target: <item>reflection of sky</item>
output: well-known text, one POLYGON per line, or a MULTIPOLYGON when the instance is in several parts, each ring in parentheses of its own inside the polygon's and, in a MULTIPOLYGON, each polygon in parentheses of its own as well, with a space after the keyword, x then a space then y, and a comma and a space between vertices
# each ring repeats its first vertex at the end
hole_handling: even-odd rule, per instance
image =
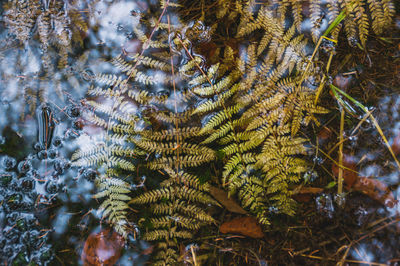
POLYGON ((351 253, 352 256, 357 260, 365 262, 374 262, 374 256, 371 251, 372 250, 369 250, 367 245, 363 244, 360 245, 356 247, 358 248, 352 250, 351 253))
MULTIPOLYGON (((132 35, 131 28, 139 23, 139 18, 131 15, 131 11, 140 8, 134 1, 100 1, 96 6, 94 15, 91 20, 92 26, 98 26, 98 31, 89 33, 90 44, 88 50, 90 50, 89 63, 85 62, 80 64, 73 76, 65 77, 65 72, 58 71, 54 74, 54 78, 63 82, 77 103, 84 94, 88 84, 77 75, 84 69, 89 68, 96 73, 108 73, 117 71, 105 59, 121 53, 121 46, 127 43, 132 35), (105 47, 105 51, 100 50, 105 47)), ((30 148, 37 140, 37 122, 34 116, 28 115, 24 121, 20 120, 21 108, 26 107, 21 95, 21 86, 18 82, 25 78, 16 76, 30 76, 34 81, 26 80, 26 85, 36 89, 39 85, 36 78, 41 69, 41 59, 37 47, 32 48, 28 46, 23 48, 18 58, 14 52, 4 60, 0 55, 0 68, 1 75, 10 77, 5 83, 1 79, 0 90, 0 134, 5 125, 11 125, 12 129, 26 138, 30 148)), ((57 182, 64 183, 68 188, 67 192, 58 196, 66 206, 60 206, 51 224, 57 235, 68 234, 69 224, 73 213, 67 205, 72 203, 79 204, 82 208, 87 208, 92 198, 93 183, 79 177, 76 169, 67 171, 57 182)), ((93 130, 89 132, 80 132, 76 139, 65 139, 63 148, 59 149, 60 157, 69 158, 70 154, 77 148, 85 149, 90 146, 104 145, 104 132, 93 130)), ((400 118, 398 112, 400 104, 400 97, 396 95, 383 98, 379 105, 389 109, 381 112, 390 112, 392 120, 382 124, 382 128, 391 143, 396 135, 400 133, 400 118)), ((54 84, 50 83, 49 99, 56 119, 61 121, 56 127, 55 136, 64 138, 68 129, 71 127, 70 122, 60 109, 68 106, 72 103, 65 100, 61 102, 54 90, 54 84)), ((399 179, 399 171, 395 168, 382 174, 382 166, 371 163, 364 166, 360 171, 361 175, 377 177, 389 185, 397 184, 399 179)), ((355 259, 371 262, 375 259, 374 253, 377 250, 371 250, 367 245, 363 244, 358 247, 358 251, 352 249, 351 254, 355 259)), ((54 161, 40 161, 36 159, 33 164, 39 173, 51 178, 54 161)), ((163 83, 166 75, 160 71, 148 70, 147 74, 152 76, 160 85, 154 86, 155 93, 166 91, 163 83)), ((172 111, 175 106, 175 101, 178 101, 178 112, 183 111, 188 104, 180 100, 181 95, 172 95, 168 99, 166 104, 172 111)), ((363 150, 355 156, 360 160, 366 153, 371 161, 378 159, 381 155, 369 150, 363 150)), ((127 265, 133 252, 129 252, 122 258, 121 265, 127 265)), ((311 20, 305 20, 301 28, 308 32, 311 28, 311 20)), ((395 208, 389 209, 390 215, 397 215, 400 211, 400 203, 395 208)), ((37 192, 45 194, 45 185, 41 184, 36 187, 37 192)), ((105 107, 112 107, 113 102, 105 99, 101 104, 105 107)), ((136 113, 136 106, 132 104, 125 107, 132 113, 136 113)), ((327 20, 323 18, 320 31, 324 31, 327 27, 327 20)), ((400 195, 400 187, 394 192, 395 196, 400 195)), ((329 213, 334 211, 329 204, 329 213)), ((138 43, 130 43, 131 47, 138 43)), ((72 58, 72 65, 76 59, 76 58, 72 58)), ((4 39, 4 34, 0 35, 4 39)), ((133 47, 132 50, 138 49, 133 47)))
POLYGON ((131 14, 131 10, 137 9, 137 5, 132 0, 127 2, 119 2, 109 5, 105 3, 101 2, 96 6, 96 13, 99 14, 96 18, 99 25, 99 35, 98 37, 102 43, 104 43, 108 46, 113 46, 117 47, 124 43, 125 43, 128 32, 132 29, 133 26, 137 25, 139 21, 138 17, 133 17, 131 14))

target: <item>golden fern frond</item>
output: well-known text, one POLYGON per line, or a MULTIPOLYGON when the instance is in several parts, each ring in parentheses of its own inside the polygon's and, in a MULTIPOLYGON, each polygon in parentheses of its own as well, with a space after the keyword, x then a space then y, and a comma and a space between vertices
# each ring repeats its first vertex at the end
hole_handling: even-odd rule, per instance
POLYGON ((241 110, 241 106, 239 104, 227 108, 220 111, 213 115, 209 121, 205 124, 199 133, 200 135, 210 131, 216 127, 218 127, 223 123, 224 123, 231 118, 241 110))
POLYGON ((169 155, 178 152, 186 154, 191 154, 198 155, 206 153, 213 153, 213 150, 206 147, 195 144, 185 143, 179 144, 176 142, 161 143, 159 142, 142 139, 138 140, 134 140, 134 142, 138 147, 151 153, 159 153, 163 155, 169 155))
POLYGON ((368 0, 369 8, 371 12, 372 20, 372 27, 373 31, 377 34, 382 34, 383 30, 389 26, 392 22, 393 17, 395 13, 395 11, 394 4, 389 0, 380 1, 372 0, 368 0))
POLYGON ((186 173, 182 171, 177 172, 171 168, 165 168, 169 178, 160 184, 160 188, 146 192, 131 200, 130 204, 150 204, 151 210, 155 216, 149 219, 151 226, 144 235, 143 239, 150 241, 166 241, 166 244, 159 244, 159 249, 156 256, 165 261, 164 253, 166 249, 171 249, 175 250, 176 246, 168 244, 168 240, 189 239, 193 236, 194 231, 204 225, 214 223, 214 219, 201 208, 202 205, 215 204, 219 204, 207 194, 208 190, 208 185, 201 185, 197 177, 186 173))
POLYGON ((127 203, 131 198, 128 194, 130 193, 131 189, 130 184, 120 179, 106 175, 97 178, 96 183, 98 188, 98 192, 94 196, 94 198, 101 199, 105 198, 99 208, 103 218, 107 218, 117 232, 126 237, 129 230, 129 223, 127 217, 127 211, 129 207, 127 203))
POLYGON ((193 155, 187 155, 180 157, 175 156, 169 157, 165 157, 156 159, 153 161, 148 163, 147 165, 150 169, 154 170, 163 169, 167 166, 174 167, 183 168, 192 167, 196 167, 208 162, 209 162, 215 159, 215 155, 214 152, 209 154, 193 155))
POLYGON ((294 215, 293 206, 293 200, 290 199, 290 192, 288 188, 288 184, 298 182, 301 178, 300 174, 307 170, 307 165, 305 161, 297 156, 306 154, 307 151, 303 144, 307 140, 300 138, 291 138, 289 126, 282 128, 275 128, 275 132, 268 137, 264 142, 262 152, 257 157, 257 162, 255 163, 255 167, 261 169, 263 173, 263 186, 268 194, 270 205, 274 207, 279 211, 290 215, 294 215))
POLYGON ((114 88, 120 87, 118 86, 125 87, 126 85, 126 81, 120 76, 119 76, 112 74, 105 74, 101 73, 96 75, 96 81, 101 84, 104 84, 111 87, 111 86, 114 88))
POLYGON ((177 113, 169 112, 164 112, 160 111, 155 114, 154 115, 155 118, 160 121, 171 124, 176 123, 184 123, 188 122, 191 117, 192 111, 193 110, 188 110, 181 112, 177 113))
POLYGON ((162 217, 152 218, 151 217, 150 222, 154 228, 165 228, 170 226, 173 221, 175 222, 178 227, 186 228, 190 230, 197 230, 200 228, 200 224, 196 223, 197 222, 195 219, 186 217, 187 216, 179 215, 175 215, 175 217, 173 218, 164 216, 162 217))
POLYGON ((195 87, 195 88, 191 90, 196 94, 200 96, 209 96, 213 95, 218 94, 223 91, 223 90, 228 88, 240 77, 240 73, 237 71, 233 71, 228 75, 226 76, 215 84, 212 84, 199 87, 195 87))
POLYGON ((224 102, 226 101, 235 94, 238 89, 239 85, 240 84, 235 84, 235 85, 225 92, 221 93, 217 95, 217 100, 211 99, 199 104, 193 112, 192 114, 196 114, 200 113, 209 112, 223 106, 224 102))
POLYGON ((113 65, 128 75, 131 75, 139 65, 141 65, 154 69, 158 69, 162 71, 170 71, 171 69, 170 65, 168 63, 149 57, 138 54, 134 54, 129 62, 124 58, 120 54, 111 61, 113 65))
POLYGON ((140 104, 144 105, 148 104, 152 102, 159 103, 164 103, 167 98, 167 96, 165 95, 149 95, 151 94, 147 91, 143 90, 129 90, 128 92, 128 96, 140 104))
POLYGON ((182 213, 189 217, 192 217, 196 219, 205 223, 210 224, 214 222, 214 220, 202 207, 195 205, 189 204, 188 205, 186 201, 176 199, 174 202, 160 203, 158 203, 152 206, 152 211, 157 215, 171 215, 177 212, 182 213))
POLYGON ((140 131, 140 135, 148 139, 155 141, 170 141, 177 138, 181 139, 185 139, 195 137, 197 136, 201 128, 197 127, 181 127, 179 128, 172 128, 174 129, 156 131, 150 130, 140 131))
POLYGON ((317 43, 321 34, 320 31, 320 30, 321 10, 320 1, 316 0, 311 0, 310 3, 310 8, 311 14, 310 14, 312 26, 312 31, 311 29, 312 36, 314 43, 317 43))
POLYGON ((270 212, 269 210, 270 208, 268 200, 265 192, 265 188, 261 180, 253 176, 243 177, 243 185, 239 191, 238 196, 242 203, 242 206, 252 211, 256 214, 260 224, 265 225, 269 225, 270 223, 267 217, 270 212))
POLYGON ((102 87, 94 86, 92 85, 88 90, 87 94, 93 96, 105 96, 111 98, 115 96, 120 96, 120 91, 117 90, 115 91, 110 88, 106 89, 100 88, 102 87))
MULTIPOLYGON (((171 178, 166 180, 161 183, 161 186, 166 187, 170 186, 176 183, 179 184, 179 183, 184 186, 188 186, 196 189, 200 191, 208 191, 209 189, 209 184, 207 183, 201 184, 198 177, 194 175, 181 171, 180 172, 176 172, 169 168, 166 168, 165 170, 171 178)), ((214 204, 218 205, 215 201, 214 204)))

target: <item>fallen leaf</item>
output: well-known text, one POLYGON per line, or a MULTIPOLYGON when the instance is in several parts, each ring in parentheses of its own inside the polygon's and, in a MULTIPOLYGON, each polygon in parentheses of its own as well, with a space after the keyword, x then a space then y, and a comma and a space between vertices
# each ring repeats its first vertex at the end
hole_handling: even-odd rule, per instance
POLYGON ((347 75, 339 74, 335 76, 333 80, 333 85, 334 85, 339 88, 343 90, 345 90, 349 88, 354 84, 355 80, 353 76, 351 75, 347 75))
POLYGON ((292 196, 292 197, 295 201, 300 202, 307 202, 311 201, 312 198, 310 194, 295 194, 293 195, 292 196))
POLYGON ((299 202, 309 202, 312 198, 311 194, 316 194, 321 193, 325 190, 323 188, 309 187, 299 187, 301 188, 296 188, 293 192, 292 198, 299 202))
POLYGON ((232 198, 228 197, 228 193, 225 191, 221 189, 211 186, 210 189, 210 194, 220 203, 229 211, 235 213, 243 214, 247 214, 247 212, 235 202, 232 198))
POLYGON ((323 188, 311 187, 302 187, 293 191, 294 194, 316 194, 321 193, 325 190, 323 188))
MULTIPOLYGON (((348 189, 352 188, 353 190, 358 191, 365 194, 374 199, 380 202, 384 205, 392 209, 397 203, 392 192, 384 183, 376 179, 365 177, 361 177, 357 174, 356 167, 356 161, 354 157, 350 155, 344 154, 343 157, 343 166, 349 169, 343 169, 343 176, 346 187, 348 189)), ((332 171, 337 178, 338 176, 339 167, 335 163, 332 167, 332 171)))
POLYGON ((227 222, 223 223, 219 228, 220 232, 224 234, 229 233, 239 234, 253 238, 260 238, 264 237, 261 226, 258 223, 257 219, 254 217, 247 216, 245 217, 239 217, 227 222))
POLYGON ((331 138, 333 134, 331 130, 327 127, 323 127, 318 134, 318 141, 320 145, 323 145, 331 138))
POLYGON ((84 266, 110 266, 115 264, 121 256, 124 245, 124 238, 120 235, 114 231, 107 229, 99 232, 90 234, 86 240, 84 246, 81 256, 84 266))
POLYGON ((394 138, 393 145, 392 143, 391 147, 393 151, 396 156, 400 154, 400 133, 394 138))
POLYGON ((354 184, 353 189, 359 191, 380 202, 386 206, 390 208, 393 208, 397 203, 391 190, 382 182, 376 179, 372 179, 367 177, 359 177, 356 183, 354 184))

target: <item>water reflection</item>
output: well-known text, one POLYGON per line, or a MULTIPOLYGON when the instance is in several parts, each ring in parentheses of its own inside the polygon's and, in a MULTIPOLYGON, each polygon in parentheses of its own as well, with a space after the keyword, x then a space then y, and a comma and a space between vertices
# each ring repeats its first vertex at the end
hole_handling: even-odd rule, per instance
MULTIPOLYGON (((136 119, 134 129, 138 131, 151 127, 154 131, 166 132, 175 129, 165 124, 179 120, 191 125, 206 125, 215 114, 204 115, 200 121, 189 121, 185 115, 194 107, 203 106, 210 99, 192 96, 212 89, 209 84, 194 81, 202 79, 201 70, 210 73, 224 72, 220 76, 208 74, 211 84, 231 83, 237 76, 226 78, 223 66, 215 62, 225 45, 233 51, 225 60, 230 63, 243 59, 243 67, 260 67, 261 63, 253 62, 247 53, 248 40, 234 40, 228 26, 225 36, 218 36, 218 41, 213 40, 216 28, 199 21, 189 22, 177 32, 164 36, 152 30, 159 21, 150 18, 157 1, 10 1, 3 5, 0 52, 0 248, 0 264, 26 265, 31 262, 41 265, 75 264, 94 265, 106 264, 135 265, 144 264, 155 248, 152 243, 135 239, 145 233, 137 230, 136 225, 128 224, 135 229, 124 239, 107 225, 98 209, 101 202, 93 197, 97 192, 96 181, 108 171, 108 160, 100 167, 95 158, 89 163, 92 167, 72 167, 71 155, 78 149, 89 153, 89 148, 106 150, 112 145, 128 148, 139 142, 141 137, 136 135, 122 136, 121 132, 132 132, 132 128, 119 128, 111 135, 100 126, 106 124, 108 129, 111 120, 128 121, 136 119), (144 54, 149 59, 139 69, 143 75, 137 76, 134 85, 121 82, 134 71, 127 68, 123 74, 115 66, 119 59, 132 65, 139 61, 139 54, 145 50, 144 43, 154 49, 144 54), (103 83, 109 83, 115 73, 120 78, 111 85, 108 95, 100 94, 97 87, 104 73, 103 83), (173 51, 175 56, 167 62, 163 49, 173 51), (89 124, 86 119, 101 112, 96 123, 89 124), (122 91, 125 102, 120 106, 121 98, 109 96, 122 91), (165 65, 149 61, 151 57, 166 61, 165 65), (113 114, 119 107, 128 116, 113 114), (149 101, 141 105, 138 99, 148 99, 143 94, 147 92, 149 101), (168 67, 171 61, 177 67, 173 70, 168 67), (147 67, 151 64, 157 64, 158 69, 147 67), (171 76, 171 70, 180 73, 171 76), (175 117, 169 115, 171 110, 175 112, 175 117)), ((356 191, 350 199, 328 192, 315 196, 315 210, 320 221, 312 221, 322 229, 337 222, 353 226, 344 229, 392 225, 400 211, 400 205, 394 203, 400 192, 398 171, 369 120, 361 124, 362 134, 351 134, 346 145, 352 151, 350 167, 358 173, 352 177, 363 182, 363 186, 355 180, 345 189, 356 191), (375 224, 377 219, 387 219, 375 224)), ((398 242, 385 230, 371 240, 365 240, 349 251, 352 258, 359 261, 388 263, 388 259, 397 254, 395 248, 398 242)), ((395 153, 399 154, 398 141, 400 134, 399 93, 382 97, 376 104, 377 118, 395 153)), ((133 181, 127 185, 131 191, 145 188, 146 174, 151 187, 159 180, 147 172, 136 175, 126 172, 117 164, 116 173, 133 181)), ((186 247, 175 243, 185 262, 191 262, 196 253, 211 254, 210 249, 193 243, 186 247)), ((323 17, 317 29, 313 26, 316 22, 306 18, 300 26, 306 35, 319 36, 328 26, 328 19, 323 17)), ((312 52, 313 47, 309 43, 300 54, 297 47, 289 47, 282 56, 286 60, 299 62, 312 52)), ((163 159, 162 153, 140 151, 145 160, 163 159)), ((229 96, 229 91, 210 97, 215 105, 222 107, 221 98, 229 96)), ((316 89, 321 78, 313 75, 307 81, 310 88, 316 89)), ((170 212, 165 222, 187 223, 170 212)), ((168 18, 172 25, 183 25, 172 11, 168 18)), ((308 173, 307 182, 318 181, 316 170, 308 173)), ((165 17, 160 27, 165 32, 170 31, 165 17)), ((324 165, 324 157, 314 157, 317 166, 324 165)), ((184 149, 177 143, 165 152, 184 149)), ((120 150, 125 155, 134 161, 136 154, 120 150)), ((266 75, 273 75, 275 62, 266 62, 272 66, 266 75)), ((142 225, 148 223, 147 229, 152 226, 146 217, 141 220, 142 225)), ((269 213, 278 213, 277 207, 270 207, 269 213)), ((233 14, 227 25, 236 21, 233 14)), ((130 215, 134 217, 139 210, 134 210, 130 215)), ((214 163, 219 166, 224 158, 214 163)), ((297 67, 291 66, 289 74, 297 67)), ((266 264, 264 258, 258 263, 266 264)))

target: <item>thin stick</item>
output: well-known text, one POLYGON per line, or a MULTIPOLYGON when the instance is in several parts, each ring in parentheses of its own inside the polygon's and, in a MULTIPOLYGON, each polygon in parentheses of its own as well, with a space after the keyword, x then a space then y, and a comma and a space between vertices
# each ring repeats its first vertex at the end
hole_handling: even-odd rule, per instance
MULTIPOLYGON (((363 264, 373 265, 380 266, 387 266, 387 264, 378 263, 374 262, 361 261, 353 260, 345 260, 344 262, 352 263, 363 264)), ((335 261, 334 259, 330 258, 323 257, 311 255, 302 254, 299 256, 301 256, 314 259, 324 260, 335 261)))
POLYGON ((191 251, 194 264, 194 266, 197 266, 198 264, 196 258, 196 256, 194 250, 193 245, 191 245, 191 251))
MULTIPOLYGON (((317 90, 317 92, 315 98, 314 104, 317 105, 318 101, 318 100, 323 89, 326 83, 327 76, 325 75, 324 75, 320 84, 317 90)), ((333 56, 333 52, 331 52, 329 57, 326 69, 326 73, 328 73, 330 68, 331 63, 333 56)))
MULTIPOLYGON (((175 114, 179 113, 177 109, 176 90, 175 76, 174 65, 173 56, 172 51, 171 42, 169 42, 169 47, 171 55, 170 57, 171 67, 172 81, 173 85, 174 97, 174 106, 175 114)), ((177 173, 180 165, 180 149, 179 151, 180 143, 180 137, 179 130, 178 119, 179 118, 175 117, 174 122, 177 134, 176 135, 176 139, 177 147, 176 151, 177 161, 176 167, 176 171, 177 173)), ((168 14, 167 18, 168 22, 168 34, 171 34, 170 23, 170 18, 168 14)))
POLYGON ((339 159, 338 186, 338 194, 341 195, 343 191, 343 167, 342 169, 343 161, 343 142, 344 124, 344 118, 345 112, 343 108, 341 108, 341 114, 340 127, 339 138, 340 142, 339 149, 339 159))
POLYGON ((400 170, 400 164, 390 145, 381 128, 375 118, 369 110, 363 105, 345 92, 341 90, 332 84, 330 84, 331 91, 335 94, 340 93, 364 111, 371 119, 375 127, 382 138, 389 151, 390 152, 398 167, 400 170))

